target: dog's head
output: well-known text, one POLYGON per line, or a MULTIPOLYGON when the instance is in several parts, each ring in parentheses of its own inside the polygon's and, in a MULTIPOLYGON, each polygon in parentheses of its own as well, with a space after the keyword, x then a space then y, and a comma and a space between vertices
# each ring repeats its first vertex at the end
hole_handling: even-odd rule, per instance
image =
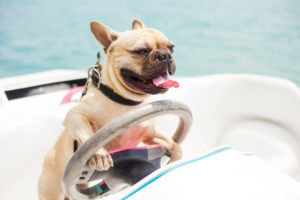
POLYGON ((146 28, 140 20, 136 19, 132 22, 132 30, 119 33, 113 30, 101 23, 93 20, 90 25, 91 27, 91 31, 102 46, 107 57, 105 65, 112 80, 119 82, 127 90, 133 93, 142 95, 147 94, 157 94, 166 92, 171 85, 160 84, 169 79, 168 75, 173 75, 176 69, 176 65, 173 56, 173 52, 174 44, 165 36, 159 31, 155 29, 146 28))

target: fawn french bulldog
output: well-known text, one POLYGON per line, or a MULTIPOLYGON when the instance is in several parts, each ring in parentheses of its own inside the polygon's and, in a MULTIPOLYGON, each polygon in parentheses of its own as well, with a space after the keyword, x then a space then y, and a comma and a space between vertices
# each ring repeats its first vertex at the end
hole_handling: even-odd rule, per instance
MULTIPOLYGON (((174 45, 169 39, 156 29, 146 28, 140 20, 136 19, 132 22, 132 30, 119 33, 99 22, 93 20, 90 24, 91 30, 96 39, 102 46, 107 58, 105 62, 98 68, 94 68, 90 80, 87 84, 85 93, 80 100, 67 114, 63 123, 65 127, 52 149, 45 155, 43 166, 38 185, 39 199, 44 200, 68 199, 62 191, 61 180, 64 168, 74 152, 74 140, 80 145, 85 142, 88 138, 100 128, 113 119, 140 105, 148 96, 166 92, 170 88, 179 86, 177 82, 170 79, 169 76, 174 74, 176 69, 176 65, 172 54, 174 45)), ((147 145, 158 144, 170 152, 172 162, 181 158, 182 152, 180 146, 170 138, 165 136, 154 128, 153 124, 143 123, 128 130, 114 139, 96 152, 90 159, 87 164, 92 168, 98 170, 107 170, 114 165, 108 151, 120 148, 135 146, 142 142, 147 145)))

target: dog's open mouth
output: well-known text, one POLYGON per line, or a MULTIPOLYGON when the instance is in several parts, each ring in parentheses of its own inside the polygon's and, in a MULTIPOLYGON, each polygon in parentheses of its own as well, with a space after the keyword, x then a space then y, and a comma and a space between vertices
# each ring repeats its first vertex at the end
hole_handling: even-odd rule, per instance
POLYGON ((179 83, 175 81, 170 79, 167 72, 163 72, 160 74, 156 74, 146 78, 142 77, 127 69, 123 69, 122 68, 121 73, 124 79, 129 86, 136 88, 150 94, 155 94, 167 92, 168 88, 174 87, 177 88, 179 87, 179 83))

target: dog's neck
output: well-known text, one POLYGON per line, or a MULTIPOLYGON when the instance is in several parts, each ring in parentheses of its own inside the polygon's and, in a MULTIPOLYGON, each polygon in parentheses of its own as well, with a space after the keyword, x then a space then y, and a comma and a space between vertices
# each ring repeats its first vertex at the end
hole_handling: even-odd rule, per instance
POLYGON ((99 78, 94 74, 92 74, 91 79, 92 84, 102 92, 106 97, 115 102, 123 105, 132 106, 138 105, 142 103, 142 101, 136 101, 125 98, 120 95, 113 90, 113 89, 106 85, 100 82, 99 78))

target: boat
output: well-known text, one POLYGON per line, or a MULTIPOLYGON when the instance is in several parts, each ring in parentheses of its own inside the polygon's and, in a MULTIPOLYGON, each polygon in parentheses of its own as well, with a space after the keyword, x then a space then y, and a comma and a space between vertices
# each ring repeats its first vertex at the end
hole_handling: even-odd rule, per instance
MULTIPOLYGON (((193 118, 192 123, 182 144, 183 152, 183 159, 169 164, 164 163, 161 167, 153 171, 140 179, 136 183, 127 185, 121 184, 113 190, 94 196, 84 195, 78 199, 101 199, 105 200, 122 199, 211 199, 300 199, 300 88, 291 81, 281 78, 261 75, 241 74, 219 74, 213 75, 190 77, 177 77, 180 87, 176 89, 170 89, 166 94, 153 96, 149 100, 150 111, 156 104, 165 105, 179 105, 190 111, 193 118)), ((0 79, 0 151, 2 160, 0 170, 1 199, 38 199, 37 192, 37 182, 41 169, 43 157, 52 146, 63 129, 62 122, 66 113, 80 98, 82 89, 87 77, 87 72, 79 70, 56 70, 26 75, 0 79)), ((171 136, 175 131, 181 120, 173 113, 168 113, 156 119, 158 128, 171 136)), ((142 148, 121 150, 118 152, 137 151, 150 151, 159 147, 142 148)), ((96 182, 97 191, 103 190, 103 182, 96 182)), ((74 187, 63 180, 66 191, 68 187, 74 187)), ((65 174, 70 170, 66 169, 65 174)))

